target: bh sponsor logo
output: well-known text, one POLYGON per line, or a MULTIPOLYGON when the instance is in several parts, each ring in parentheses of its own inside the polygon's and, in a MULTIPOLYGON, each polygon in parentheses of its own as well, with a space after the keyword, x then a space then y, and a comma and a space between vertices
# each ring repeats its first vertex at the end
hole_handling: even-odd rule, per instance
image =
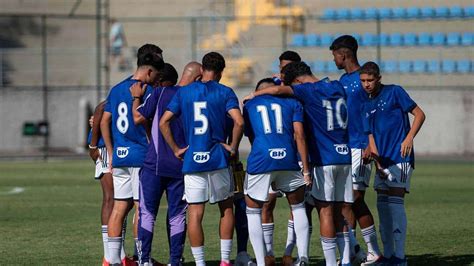
POLYGON ((339 154, 343 155, 347 155, 349 152, 349 147, 345 144, 335 144, 335 149, 339 154))
POLYGON ((271 158, 279 160, 285 158, 287 154, 285 148, 276 148, 272 149, 269 149, 269 154, 271 158))
POLYGON ((210 157, 210 152, 194 152, 193 155, 193 159, 196 163, 200 163, 201 164, 206 162, 209 161, 210 157))
POLYGON ((118 157, 120 158, 124 158, 128 156, 129 152, 129 147, 118 147, 116 152, 118 157))

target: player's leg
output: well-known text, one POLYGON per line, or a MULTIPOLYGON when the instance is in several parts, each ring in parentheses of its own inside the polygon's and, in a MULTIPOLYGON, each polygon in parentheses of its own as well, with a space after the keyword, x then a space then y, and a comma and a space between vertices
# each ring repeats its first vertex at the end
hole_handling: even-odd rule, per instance
POLYGON ((394 241, 394 256, 390 262, 394 265, 406 265, 405 250, 405 245, 407 226, 407 220, 404 203, 404 199, 405 193, 409 192, 410 185, 410 181, 413 169, 409 162, 403 162, 389 167, 390 174, 388 178, 387 184, 389 188, 388 193, 388 197, 389 207, 392 218, 392 234, 394 241))
POLYGON ((262 222, 264 238, 266 250, 266 254, 271 257, 274 257, 273 244, 274 222, 273 210, 275 209, 277 198, 279 191, 275 191, 270 187, 268 195, 268 201, 263 204, 262 211, 262 222))
POLYGON ((204 235, 202 225, 202 221, 205 208, 205 204, 209 199, 209 194, 208 173, 195 173, 185 175, 184 179, 185 185, 185 193, 184 191, 185 198, 188 204, 188 223, 187 228, 190 245, 195 262, 197 266, 201 266, 205 265, 204 242, 204 235))
POLYGON ((225 169, 216 170, 209 173, 209 179, 210 201, 211 204, 218 203, 221 216, 220 221, 220 236, 221 258, 221 265, 226 265, 230 264, 230 255, 232 248, 232 242, 235 218, 233 212, 233 194, 234 188, 233 179, 230 175, 229 169, 225 168, 225 169))
POLYGON ((342 265, 350 265, 351 261, 350 246, 350 239, 348 229, 343 214, 343 210, 344 206, 350 206, 353 202, 353 185, 351 173, 351 165, 338 165, 332 167, 333 171, 333 175, 335 182, 335 201, 337 202, 335 205, 335 214, 334 212, 337 240, 341 257, 341 261, 342 265))
POLYGON ((394 246, 392 230, 392 217, 389 206, 388 197, 388 187, 386 183, 386 179, 382 179, 377 172, 374 179, 374 188, 377 193, 377 208, 379 220, 379 230, 383 246, 383 256, 388 260, 393 256, 393 252, 394 246))
POLYGON ((109 261, 108 242, 108 221, 112 211, 114 202, 113 193, 114 195, 112 173, 104 173, 100 181, 102 189, 103 196, 101 212, 102 235, 104 252, 104 258, 107 262, 109 261))
MULTIPOLYGON (((305 195, 305 185, 302 177, 300 172, 296 172, 301 176, 300 181, 302 182, 301 184, 297 183, 296 178, 293 178, 288 185, 290 189, 294 191, 286 192, 285 188, 281 187, 281 189, 285 191, 287 198, 288 202, 290 205, 293 217, 294 226, 294 230, 296 235, 296 239, 298 251, 299 261, 300 259, 300 265, 309 265, 308 257, 308 252, 309 234, 308 229, 309 225, 305 207, 304 199, 305 195), (293 190, 295 187, 299 187, 295 190, 293 190)), ((291 173, 294 175, 296 173, 291 173)))
POLYGON ((120 263, 123 258, 121 252, 123 244, 122 230, 126 216, 133 206, 132 179, 128 168, 114 168, 113 171, 114 197, 114 205, 108 223, 108 242, 110 261, 108 261, 112 264, 120 263))
POLYGON ((251 258, 247 251, 247 246, 249 238, 248 226, 248 222, 246 212, 246 208, 247 206, 245 202, 245 197, 242 192, 241 192, 234 196, 235 220, 235 229, 237 241, 237 255, 234 263, 238 266, 246 266, 251 262, 251 258))
POLYGON ((334 191, 335 183, 332 175, 331 166, 322 166, 320 167, 314 167, 313 171, 314 181, 311 194, 315 198, 320 220, 320 231, 322 248, 326 261, 326 265, 336 265, 336 234, 334 220, 334 216, 333 203, 335 199, 334 191))
POLYGON ((168 205, 168 214, 167 214, 169 229, 170 262, 171 266, 175 266, 180 265, 180 262, 183 255, 185 241, 186 229, 186 214, 187 204, 182 198, 184 191, 184 180, 176 178, 167 178, 167 188, 166 192, 168 205))
POLYGON ((265 245, 262 221, 263 219, 262 210, 264 203, 270 199, 271 194, 268 193, 271 182, 271 173, 264 173, 262 174, 247 174, 244 183, 244 192, 246 196, 246 201, 247 207, 246 211, 248 223, 249 236, 254 252, 257 263, 257 265, 262 265, 271 264, 273 263, 265 260, 267 254, 267 250, 265 245))
POLYGON ((155 172, 143 168, 139 174, 139 178, 140 184, 139 188, 140 194, 139 203, 140 207, 139 210, 138 233, 138 244, 137 246, 140 264, 146 263, 151 261, 151 256, 150 256, 156 218, 159 208, 160 200, 163 193, 162 177, 156 176, 155 172))
POLYGON ((129 168, 131 179, 132 186, 132 190, 134 205, 134 209, 135 209, 133 217, 133 225, 134 249, 134 253, 133 257, 136 261, 138 258, 138 232, 139 214, 139 210, 140 206, 139 201, 139 195, 140 179, 139 175, 140 169, 139 167, 132 167, 130 168, 129 168))

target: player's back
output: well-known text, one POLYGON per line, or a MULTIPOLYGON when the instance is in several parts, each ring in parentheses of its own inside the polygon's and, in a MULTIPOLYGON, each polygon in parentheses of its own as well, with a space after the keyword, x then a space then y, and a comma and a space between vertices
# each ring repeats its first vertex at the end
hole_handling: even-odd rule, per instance
POLYGON ((310 157, 312 162, 318 166, 342 164, 350 164, 351 160, 349 153, 348 143, 346 94, 341 83, 337 81, 331 81, 327 78, 314 83, 305 83, 293 86, 295 95, 303 104, 308 131, 307 134, 310 157))
POLYGON ((226 139, 226 118, 227 114, 230 109, 239 108, 238 100, 233 91, 229 88, 214 81, 209 81, 205 83, 199 81, 193 83, 178 90, 177 94, 168 107, 175 115, 181 115, 186 141, 189 146, 184 158, 183 173, 188 173, 210 171, 226 168, 228 166, 227 162, 228 154, 220 143, 225 143, 226 139))
POLYGON ((266 95, 261 95, 247 102, 244 107, 245 131, 247 136, 253 140, 252 147, 247 163, 247 173, 252 174, 266 173, 273 171, 282 171, 299 170, 296 144, 294 138, 293 122, 303 122, 303 109, 300 103, 292 98, 283 98, 266 95))
MULTIPOLYGON (((114 167, 141 167, 147 150, 148 142, 145 127, 142 125, 135 125, 133 118, 132 108, 133 104, 133 98, 130 92, 130 87, 138 80, 134 80, 129 77, 112 88, 107 98, 107 102, 105 106, 105 111, 111 113, 112 118, 111 123, 111 129, 114 149, 113 160, 112 162, 114 167)), ((144 98, 153 91, 151 86, 147 86, 144 98)))

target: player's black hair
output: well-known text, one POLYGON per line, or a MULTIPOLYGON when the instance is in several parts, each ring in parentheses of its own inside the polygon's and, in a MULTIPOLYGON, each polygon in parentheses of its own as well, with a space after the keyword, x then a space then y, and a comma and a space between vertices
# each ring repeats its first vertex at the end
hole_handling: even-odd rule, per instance
POLYGON ((255 90, 258 90, 261 84, 266 83, 270 83, 274 85, 278 85, 277 84, 273 78, 265 78, 261 80, 257 83, 255 90))
POLYGON ((151 44, 145 44, 138 49, 137 54, 137 66, 139 67, 147 65, 155 68, 158 70, 160 70, 164 67, 164 63, 162 53, 162 49, 155 45, 151 44))
POLYGON ((284 79, 283 81, 285 85, 291 85, 292 82, 298 77, 305 75, 312 75, 312 72, 309 66, 304 62, 292 62, 288 64, 280 71, 283 75, 284 79))
POLYGON ((369 61, 362 66, 359 71, 359 74, 363 74, 372 75, 375 77, 380 77, 380 69, 378 65, 375 62, 369 61))
POLYGON ((356 39, 353 36, 349 35, 342 35, 334 40, 331 45, 330 48, 331 51, 335 51, 341 48, 346 48, 350 50, 353 54, 355 56, 356 56, 358 48, 358 44, 356 39))
POLYGON ((162 82, 166 81, 170 82, 174 85, 176 84, 178 79, 178 75, 177 71, 174 66, 168 63, 165 63, 163 69, 160 70, 159 77, 160 82, 162 82))
POLYGON ((296 52, 288 50, 282 53, 279 58, 279 61, 285 60, 295 62, 301 62, 302 59, 301 59, 300 55, 296 52))
POLYGON ((220 73, 224 70, 225 66, 225 61, 224 57, 220 54, 216 52, 211 52, 204 55, 204 56, 202 60, 202 66, 203 70, 205 70, 212 71, 216 73, 220 73))

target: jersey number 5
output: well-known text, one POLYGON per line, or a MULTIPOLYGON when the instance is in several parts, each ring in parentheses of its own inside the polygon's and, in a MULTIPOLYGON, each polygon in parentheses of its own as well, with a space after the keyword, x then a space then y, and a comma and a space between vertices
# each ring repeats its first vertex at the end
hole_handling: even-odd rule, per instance
POLYGON ((208 128, 208 120, 206 116, 202 113, 202 110, 207 108, 207 102, 203 101, 205 102, 194 102, 194 120, 195 122, 199 121, 203 123, 201 127, 195 127, 194 130, 194 134, 197 135, 201 135, 205 134, 208 128))
MULTIPOLYGON (((265 105, 258 105, 256 108, 257 110, 261 115, 264 131, 265 134, 269 134, 273 132, 270 125, 270 121, 267 108, 265 105)), ((275 115, 276 133, 281 134, 283 134, 283 127, 281 105, 274 103, 271 104, 271 109, 273 110, 275 115)))
POLYGON ((336 120, 339 126, 339 128, 346 129, 347 127, 348 116, 346 114, 346 117, 344 121, 341 115, 341 109, 343 105, 346 110, 347 110, 346 102, 345 102, 344 98, 339 98, 336 102, 335 108, 334 109, 330 101, 326 100, 322 100, 322 104, 325 109, 326 107, 327 123, 327 131, 331 131, 334 130, 334 116, 333 114, 335 110, 335 112, 336 120))

